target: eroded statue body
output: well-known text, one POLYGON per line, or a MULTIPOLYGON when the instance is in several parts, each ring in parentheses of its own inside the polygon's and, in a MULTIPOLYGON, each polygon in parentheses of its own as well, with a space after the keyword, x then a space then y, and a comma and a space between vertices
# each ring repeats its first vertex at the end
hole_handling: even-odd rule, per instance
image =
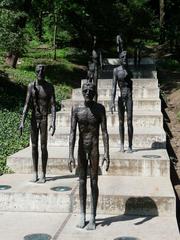
POLYGON ((52 117, 51 124, 49 129, 52 129, 52 135, 54 135, 55 129, 55 120, 56 116, 55 105, 55 100, 54 87, 49 83, 45 79, 45 65, 37 65, 36 70, 37 80, 29 84, 21 121, 19 129, 21 134, 24 126, 25 119, 30 106, 32 111, 31 118, 31 136, 32 148, 33 170, 33 175, 32 182, 36 182, 43 183, 46 181, 46 169, 48 156, 47 145, 47 129, 49 108, 51 107, 51 113, 52 117), (38 138, 40 132, 40 136, 42 159, 42 171, 39 179, 38 172, 38 138))
POLYGON ((93 101, 94 96, 96 92, 96 88, 94 84, 90 83, 85 83, 82 87, 82 91, 84 99, 84 103, 82 106, 76 107, 72 109, 71 122, 71 126, 69 148, 69 168, 72 172, 72 164, 75 168, 74 150, 76 134, 76 129, 78 124, 79 132, 78 159, 79 185, 80 209, 80 221, 77 227, 84 228, 86 224, 86 208, 87 186, 86 188, 87 178, 88 164, 89 164, 91 187, 91 217, 89 223, 87 227, 88 230, 94 230, 96 225, 95 224, 96 211, 99 192, 98 187, 98 179, 99 157, 99 129, 101 125, 104 147, 104 154, 103 163, 106 162, 106 172, 109 167, 109 143, 106 122, 106 117, 105 110, 104 106, 93 101))

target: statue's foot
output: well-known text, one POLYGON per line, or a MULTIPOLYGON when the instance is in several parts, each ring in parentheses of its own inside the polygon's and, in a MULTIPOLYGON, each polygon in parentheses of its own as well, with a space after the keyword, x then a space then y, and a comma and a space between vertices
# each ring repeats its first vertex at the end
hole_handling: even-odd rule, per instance
POLYGON ((84 217, 80 217, 80 221, 79 224, 76 225, 77 228, 84 228, 86 223, 86 222, 84 217))
POLYGON ((46 178, 45 177, 41 177, 38 181, 38 183, 45 183, 46 182, 46 178))
POLYGON ((127 153, 132 153, 133 151, 131 147, 128 147, 127 153))
POLYGON ((88 230, 95 230, 96 228, 95 220, 90 220, 86 228, 88 230))
POLYGON ((29 181, 34 183, 38 181, 38 175, 37 174, 33 174, 33 176, 31 180, 29 181))

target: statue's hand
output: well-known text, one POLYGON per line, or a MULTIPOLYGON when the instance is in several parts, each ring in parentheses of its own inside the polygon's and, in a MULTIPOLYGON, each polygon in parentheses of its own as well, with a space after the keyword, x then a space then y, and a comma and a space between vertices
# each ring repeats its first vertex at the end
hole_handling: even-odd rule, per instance
POLYGON ((19 127, 20 135, 21 137, 22 135, 22 134, 24 126, 23 122, 21 122, 19 127))
POLYGON ((115 104, 113 102, 111 105, 111 111, 112 115, 114 110, 115 112, 115 104))
POLYGON ((51 135, 53 136, 55 132, 56 128, 55 129, 55 125, 51 124, 49 128, 49 131, 52 129, 51 135))
POLYGON ((102 162, 102 166, 103 166, 105 162, 106 166, 105 164, 105 170, 108 171, 110 163, 110 161, 109 156, 104 155, 102 162))
POLYGON ((75 161, 74 157, 70 157, 68 163, 68 167, 70 172, 72 172, 72 168, 75 168, 75 161))

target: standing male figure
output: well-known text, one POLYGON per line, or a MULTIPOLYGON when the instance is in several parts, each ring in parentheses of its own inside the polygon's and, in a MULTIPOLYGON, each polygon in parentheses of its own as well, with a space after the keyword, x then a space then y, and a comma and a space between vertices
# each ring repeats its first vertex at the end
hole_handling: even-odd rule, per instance
POLYGON ((120 57, 120 55, 123 50, 123 41, 120 34, 116 36, 116 40, 117 48, 118 57, 120 57))
POLYGON ((68 162, 69 169, 72 173, 72 166, 75 167, 74 150, 76 135, 76 129, 78 123, 79 131, 78 161, 79 181, 79 186, 80 208, 80 221, 77 227, 84 228, 86 223, 86 204, 87 190, 86 185, 87 179, 88 161, 89 163, 90 172, 91 192, 91 215, 89 223, 87 227, 88 230, 94 230, 96 226, 95 221, 97 205, 99 192, 98 187, 98 178, 99 156, 99 127, 101 126, 103 140, 104 146, 104 156, 102 164, 106 161, 106 171, 108 171, 109 165, 109 141, 107 129, 106 119, 106 115, 104 106, 100 104, 93 101, 93 98, 96 92, 96 88, 94 84, 88 82, 82 85, 82 92, 84 99, 84 105, 72 108, 71 119, 71 127, 69 145, 69 164, 68 162))
POLYGON ((102 68, 102 56, 101 51, 97 49, 96 43, 96 36, 93 36, 93 47, 91 59, 88 63, 88 67, 87 78, 88 82, 92 82, 96 87, 96 93, 93 100, 97 102, 98 96, 98 82, 99 72, 99 68, 103 69, 102 68))
POLYGON ((19 129, 22 136, 22 132, 24 127, 25 120, 30 104, 32 109, 31 120, 31 136, 32 148, 33 170, 33 175, 32 182, 45 183, 46 179, 46 169, 48 156, 47 145, 47 129, 48 119, 49 107, 51 107, 51 124, 48 130, 52 129, 52 136, 54 135, 55 129, 55 120, 56 116, 55 103, 55 98, 54 89, 53 85, 45 81, 45 66, 41 64, 36 66, 36 73, 37 79, 33 82, 28 85, 27 94, 19 129), (39 180, 38 175, 38 141, 39 131, 41 138, 42 166, 42 172, 39 180))
POLYGON ((128 152, 132 154, 132 148, 133 130, 133 126, 132 122, 133 118, 133 111, 132 90, 132 82, 131 78, 130 73, 127 72, 124 66, 126 62, 126 53, 124 50, 120 55, 120 65, 113 70, 112 92, 112 98, 111 111, 113 115, 113 110, 115 110, 115 104, 116 88, 117 84, 118 84, 120 91, 120 95, 118 99, 118 107, 119 125, 120 143, 121 141, 120 147, 120 151, 124 153, 124 134, 125 136, 124 129, 124 120, 125 110, 127 111, 127 115, 128 135, 128 143, 129 141, 128 152))

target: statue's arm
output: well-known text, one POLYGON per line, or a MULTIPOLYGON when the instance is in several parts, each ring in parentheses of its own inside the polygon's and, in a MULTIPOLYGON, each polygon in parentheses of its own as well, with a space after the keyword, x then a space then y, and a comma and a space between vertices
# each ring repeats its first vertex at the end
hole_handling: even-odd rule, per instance
POLYGON ((114 69, 113 72, 112 87, 112 99, 111 106, 111 110, 112 114, 114 109, 115 111, 115 102, 116 92, 117 82, 116 73, 116 69, 114 69))
POLYGON ((22 132, 24 127, 24 123, 28 112, 30 100, 31 98, 31 92, 32 84, 29 84, 28 86, 26 98, 25 103, 23 110, 23 112, 21 118, 19 129, 20 131, 20 135, 22 135, 22 132))
POLYGON ((74 168, 75 167, 74 150, 76 138, 76 133, 77 123, 77 119, 76 114, 77 108, 73 108, 72 106, 71 115, 71 126, 70 130, 69 143, 69 159, 68 166, 71 173, 72 171, 72 164, 74 168))
POLYGON ((104 107, 104 105, 102 109, 101 124, 102 135, 104 147, 104 156, 102 164, 103 165, 105 161, 106 163, 106 171, 108 171, 109 167, 110 160, 109 155, 109 136, 107 131, 107 127, 106 112, 104 107))
POLYGON ((100 68, 102 71, 103 68, 103 61, 102 52, 100 50, 99 55, 100 68))
POLYGON ((52 129, 52 131, 51 135, 53 136, 55 132, 56 128, 56 123, 55 125, 56 121, 56 113, 55 98, 55 93, 53 85, 52 88, 52 93, 50 102, 51 106, 51 124, 49 130, 52 129))

